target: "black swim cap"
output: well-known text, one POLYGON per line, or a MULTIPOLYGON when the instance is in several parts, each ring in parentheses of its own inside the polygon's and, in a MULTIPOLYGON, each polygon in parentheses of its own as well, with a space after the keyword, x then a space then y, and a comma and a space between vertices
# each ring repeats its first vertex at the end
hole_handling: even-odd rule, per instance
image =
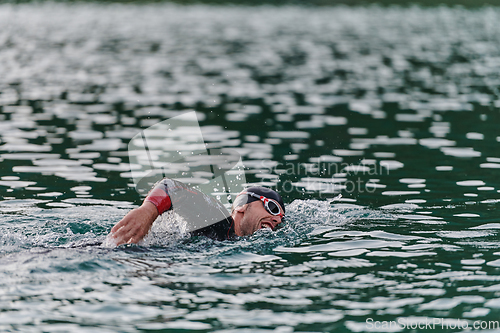
POLYGON ((283 200, 279 193, 271 189, 265 187, 259 186, 254 186, 248 188, 244 190, 238 195, 233 204, 232 209, 233 211, 237 207, 241 206, 248 203, 259 200, 259 199, 253 197, 248 195, 244 195, 243 193, 248 192, 252 192, 261 196, 271 199, 275 200, 281 207, 284 215, 285 211, 285 208, 283 200))

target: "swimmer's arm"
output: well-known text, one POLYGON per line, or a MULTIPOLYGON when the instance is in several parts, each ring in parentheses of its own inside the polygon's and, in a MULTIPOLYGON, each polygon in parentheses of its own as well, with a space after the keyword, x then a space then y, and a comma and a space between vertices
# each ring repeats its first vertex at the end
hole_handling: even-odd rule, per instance
POLYGON ((168 191, 166 180, 162 180, 151 190, 141 206, 131 211, 120 221, 112 228, 110 236, 114 239, 117 245, 128 243, 137 243, 143 239, 147 234, 156 218, 172 207, 171 200, 168 191))
POLYGON ((117 245, 128 243, 136 243, 143 239, 149 231, 154 221, 155 221, 159 214, 157 207, 152 202, 145 200, 141 206, 132 210, 124 216, 122 220, 117 223, 111 230, 111 236, 115 241, 117 245))

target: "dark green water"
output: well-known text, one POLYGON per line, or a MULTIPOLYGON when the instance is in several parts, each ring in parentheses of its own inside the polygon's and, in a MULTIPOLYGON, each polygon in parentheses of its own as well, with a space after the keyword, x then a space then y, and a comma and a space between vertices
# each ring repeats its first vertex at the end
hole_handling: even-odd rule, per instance
POLYGON ((427 9, 412 8, 180 7, 169 5, 128 6, 29 4, 0 6, 0 303, 0 330, 7 332, 113 332, 232 331, 265 332, 462 331, 465 325, 498 325, 500 316, 499 167, 500 10, 489 8, 473 10, 441 8, 427 9), (287 223, 276 232, 263 231, 230 243, 166 234, 160 223, 141 246, 110 248, 99 246, 115 223, 142 200, 133 188, 127 154, 127 142, 142 129, 189 110, 197 110, 206 142, 220 147, 237 149, 245 162, 247 181, 278 188, 287 202, 287 223), (398 320, 402 325, 376 329, 374 324, 398 320), (414 325, 436 321, 434 329, 414 325))

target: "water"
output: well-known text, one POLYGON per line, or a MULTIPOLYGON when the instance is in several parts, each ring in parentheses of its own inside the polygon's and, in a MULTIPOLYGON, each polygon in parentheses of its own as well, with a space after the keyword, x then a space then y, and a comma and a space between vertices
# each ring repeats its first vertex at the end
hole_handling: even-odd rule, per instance
POLYGON ((446 331, 458 331, 481 320, 484 326, 500 318, 500 264, 498 207, 500 200, 499 107, 499 9, 421 8, 181 7, 170 5, 125 6, 42 4, 10 5, 0 5, 0 189, 3 198, 0 204, 0 330, 8 332, 79 332, 262 331, 355 332, 376 330, 373 324, 399 320, 402 325, 377 331, 408 331, 421 321, 440 320, 446 331), (100 246, 113 225, 141 200, 132 185, 126 145, 139 130, 193 108, 198 112, 206 141, 216 146, 238 148, 247 168, 247 181, 279 188, 287 204, 287 222, 276 232, 265 230, 233 242, 218 242, 203 238, 190 239, 181 234, 167 236, 160 223, 142 245, 111 248, 100 246))

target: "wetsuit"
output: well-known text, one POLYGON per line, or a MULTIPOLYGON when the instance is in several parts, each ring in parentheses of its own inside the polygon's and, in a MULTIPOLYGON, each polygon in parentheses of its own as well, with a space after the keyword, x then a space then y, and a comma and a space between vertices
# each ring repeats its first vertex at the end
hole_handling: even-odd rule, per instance
POLYGON ((202 235, 213 239, 220 240, 231 239, 235 237, 234 226, 234 221, 225 207, 216 199, 190 187, 183 183, 169 178, 165 178, 159 181, 149 193, 145 200, 154 204, 158 210, 159 215, 171 209, 187 221, 188 228, 188 232, 194 236, 202 235))

